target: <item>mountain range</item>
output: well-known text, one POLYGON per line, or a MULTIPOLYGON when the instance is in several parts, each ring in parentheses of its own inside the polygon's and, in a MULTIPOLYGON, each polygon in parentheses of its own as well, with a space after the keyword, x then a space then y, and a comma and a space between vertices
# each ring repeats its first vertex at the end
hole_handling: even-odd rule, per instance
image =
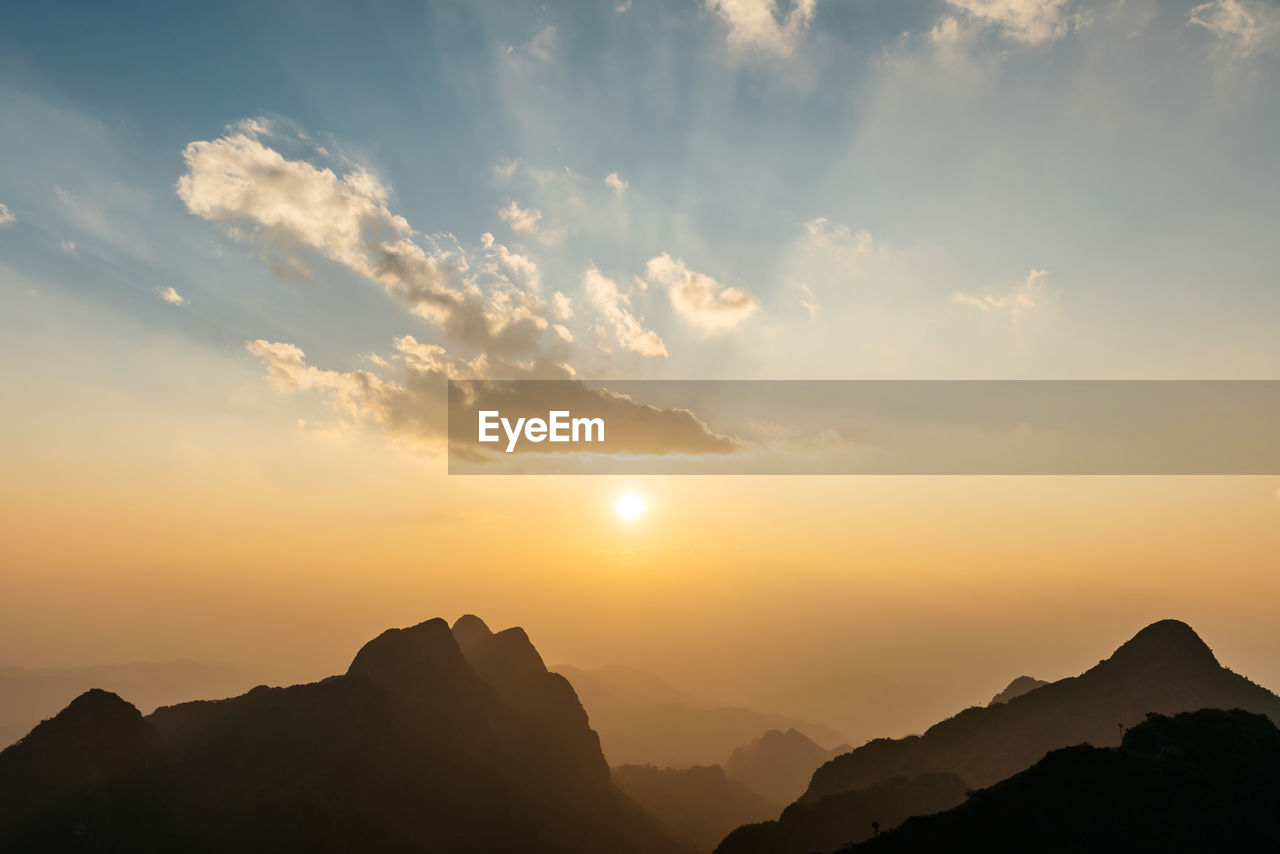
MULTIPOLYGON (((1209 648, 1186 623, 1166 619, 1146 627, 1107 658, 1081 675, 1038 686, 983 707, 972 707, 918 735, 900 739, 876 739, 817 768, 806 792, 775 821, 745 826, 728 835, 717 851, 721 854, 808 854, 867 839, 878 829, 886 831, 907 817, 954 807, 962 802, 964 790, 988 787, 1031 767, 1051 751, 1082 744, 1109 747, 1119 744, 1124 730, 1146 720, 1149 714, 1172 715, 1204 709, 1240 709, 1280 721, 1280 697, 1222 666, 1209 648)), ((1010 688, 1027 686, 1016 679, 1010 688)))
POLYGON ((491 633, 478 618, 466 617, 452 628, 440 618, 383 633, 360 649, 345 673, 311 684, 279 688, 261 686, 235 698, 162 707, 147 717, 113 693, 91 690, 0 754, 0 851, 132 851, 496 852, 622 852, 672 854, 689 850, 612 784, 604 757, 567 680, 547 670, 522 630, 491 633))
POLYGON ((1029 769, 970 796, 965 804, 937 814, 910 818, 899 827, 845 851, 872 854, 969 851, 1118 854, 1134 852, 1256 852, 1280 850, 1280 731, 1268 717, 1237 710, 1206 709, 1172 716, 1154 715, 1127 731, 1118 749, 1081 745, 1052 751, 1029 769))
POLYGON ((844 740, 838 733, 828 727, 786 716, 715 703, 677 690, 653 674, 620 666, 586 669, 563 665, 552 668, 570 680, 600 737, 603 750, 611 765, 631 764, 681 768, 722 763, 731 752, 770 730, 796 730, 818 744, 833 747, 844 740))

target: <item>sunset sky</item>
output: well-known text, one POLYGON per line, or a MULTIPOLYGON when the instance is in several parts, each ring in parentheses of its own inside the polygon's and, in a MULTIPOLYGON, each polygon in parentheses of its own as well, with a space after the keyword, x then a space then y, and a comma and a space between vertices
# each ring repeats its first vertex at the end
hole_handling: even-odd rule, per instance
POLYGON ((0 43, 0 665, 63 665, 191 658, 232 662, 262 680, 289 682, 343 670, 358 645, 384 628, 474 611, 495 627, 523 624, 550 663, 643 666, 695 692, 823 721, 855 738, 904 733, 993 694, 1020 673, 1051 679, 1083 671, 1148 622, 1169 616, 1191 622, 1229 667, 1279 689, 1280 477, 648 477, 448 477, 436 424, 445 377, 741 379, 1278 379, 1276 236, 1280 231, 1280 7, 1270 0, 936 0, 932 2, 681 0, 551 3, 387 3, 356 11, 311 3, 26 5, 7 12, 0 43), (629 522, 613 508, 628 491, 644 498, 645 514, 629 522))

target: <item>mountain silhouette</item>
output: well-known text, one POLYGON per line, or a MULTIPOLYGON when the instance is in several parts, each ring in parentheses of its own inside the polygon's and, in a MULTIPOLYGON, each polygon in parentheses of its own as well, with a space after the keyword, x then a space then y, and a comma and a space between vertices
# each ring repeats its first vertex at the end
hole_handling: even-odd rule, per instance
POLYGON ((1280 731, 1268 717, 1235 710, 1208 709, 1171 716, 1155 715, 1127 732, 1117 749, 1082 745, 1053 751, 1027 770, 989 788, 973 793, 965 804, 940 814, 911 818, 896 829, 845 851, 874 854, 969 851, 1000 852, 1210 852, 1278 851, 1280 843, 1280 731))
POLYGON ((781 805, 768 800, 744 785, 731 781, 720 766, 694 766, 686 769, 658 768, 654 766, 623 765, 612 769, 613 780, 622 791, 661 820, 677 837, 703 852, 711 852, 730 830, 744 824, 763 821, 778 814, 781 805))
POLYGON ((964 802, 968 787, 953 774, 927 774, 911 780, 904 777, 897 777, 861 790, 852 790, 823 798, 813 803, 795 803, 787 807, 777 820, 739 827, 725 837, 714 854, 806 854, 829 851, 871 837, 877 828, 886 829, 898 825, 910 816, 930 814, 956 806, 964 802))
POLYGON ((825 749, 793 727, 785 732, 774 728, 748 744, 736 749, 724 765, 725 772, 729 778, 746 785, 774 803, 783 804, 791 802, 804 792, 814 771, 827 760, 851 749, 846 744, 830 750, 825 749))
POLYGON ((546 672, 522 631, 485 635, 478 620, 459 621, 456 631, 440 618, 381 634, 360 649, 345 674, 310 684, 279 688, 258 687, 239 697, 160 708, 147 718, 115 695, 91 691, 0 755, 0 851, 139 851, 494 852, 680 852, 688 849, 672 839, 652 817, 612 785, 581 708, 562 679, 546 672))
POLYGON ((1006 702, 1049 684, 1049 682, 1024 675, 1016 678, 1003 690, 994 696, 988 705, 993 705, 1006 702))
POLYGON ((1111 747, 1119 742, 1123 729, 1143 720, 1148 713, 1173 714, 1205 708, 1239 708, 1280 720, 1280 697, 1220 665, 1209 648, 1186 623, 1166 619, 1146 627, 1099 664, 1079 676, 1056 681, 1002 703, 970 708, 930 728, 922 735, 896 739, 876 739, 819 767, 801 800, 810 803, 845 790, 862 789, 897 776, 915 777, 932 772, 954 773, 973 789, 988 786, 1029 767, 1051 750, 1080 743, 1111 747))
POLYGON ((52 716, 88 689, 98 687, 128 698, 145 713, 161 706, 203 697, 226 697, 243 692, 255 684, 251 678, 226 664, 180 660, 164 662, 140 662, 112 665, 52 668, 0 667, 0 750, 16 741, 41 721, 52 716))
POLYGON ((830 728, 790 717, 720 704, 681 692, 652 674, 621 667, 608 667, 588 670, 559 665, 554 669, 569 679, 600 736, 601 745, 610 765, 636 764, 678 768, 721 763, 735 749, 772 729, 796 729, 818 744, 837 745, 844 739, 830 728))

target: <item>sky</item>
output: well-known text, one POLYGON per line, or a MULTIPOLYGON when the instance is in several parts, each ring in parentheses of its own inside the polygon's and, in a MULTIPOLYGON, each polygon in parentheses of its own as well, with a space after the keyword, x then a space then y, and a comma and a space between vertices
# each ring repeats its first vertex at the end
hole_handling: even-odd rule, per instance
POLYGON ((420 3, 29 4, 11 11, 0 35, 0 474, 0 664, 80 664, 187 657, 234 662, 280 682, 342 670, 358 645, 385 627, 474 611, 496 626, 522 624, 552 662, 644 666, 700 692, 823 720, 854 738, 907 731, 993 694, 1023 671, 1045 679, 1080 672, 1150 621, 1171 616, 1192 622, 1231 667, 1280 689, 1274 557, 1280 544, 1280 480, 1269 478, 448 477, 439 421, 444 377, 735 379, 1273 379, 1280 369, 1274 237, 1280 227, 1280 6, 1270 0, 935 0, 931 2, 624 0, 598 3, 420 3), (611 512, 621 492, 643 494, 648 513, 631 523, 611 512))

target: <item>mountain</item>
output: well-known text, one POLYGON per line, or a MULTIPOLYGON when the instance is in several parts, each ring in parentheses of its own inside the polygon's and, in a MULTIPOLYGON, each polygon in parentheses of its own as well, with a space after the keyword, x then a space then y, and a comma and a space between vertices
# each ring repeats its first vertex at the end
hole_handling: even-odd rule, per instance
POLYGON ((968 787, 953 774, 927 774, 911 780, 900 776, 859 790, 848 791, 823 798, 811 804, 796 803, 786 808, 778 820, 742 826, 727 835, 715 850, 715 854, 810 854, 814 852, 829 852, 842 846, 869 838, 878 830, 893 828, 911 816, 926 815, 954 807, 964 802, 968 787))
POLYGON ((750 743, 736 749, 725 764, 725 772, 730 779, 744 784, 773 802, 783 804, 791 802, 804 792, 814 771, 827 760, 850 749, 848 745, 841 745, 830 750, 824 748, 793 727, 784 732, 774 728, 750 743))
POLYGON ((744 785, 730 781, 720 766, 696 766, 684 769, 660 768, 653 766, 623 765, 614 768, 612 774, 615 784, 637 803, 658 817, 677 837, 703 852, 711 852, 730 830, 744 824, 766 820, 778 814, 781 805, 767 800, 744 785))
POLYGON ((680 692, 650 673, 615 667, 587 670, 559 665, 554 669, 569 679, 598 733, 605 756, 611 765, 650 764, 662 767, 682 767, 718 764, 735 749, 772 729, 796 729, 820 745, 837 745, 843 739, 830 728, 781 715, 763 713, 749 709, 718 705, 680 692))
POLYGON ((988 706, 1006 702, 1049 684, 1049 682, 1023 675, 1016 678, 1004 689, 993 697, 988 706))
POLYGON ((255 684, 248 676, 225 664, 177 660, 166 662, 137 662, 129 664, 60 668, 0 667, 0 749, 9 745, 87 690, 95 687, 129 697, 139 708, 149 712, 159 706, 205 697, 225 697, 244 692, 255 684))
POLYGON ((563 679, 547 672, 521 632, 489 633, 478 620, 466 619, 454 627, 437 618, 409 628, 388 630, 362 647, 345 673, 312 684, 256 689, 232 699, 191 702, 159 709, 146 718, 114 695, 91 691, 0 755, 0 851, 246 851, 495 852, 681 852, 689 849, 673 840, 652 817, 612 785, 583 713, 563 679))
POLYGON ((1144 628, 1107 658, 1081 675, 1051 683, 1003 703, 970 708, 914 737, 874 740, 819 767, 801 801, 810 803, 839 792, 864 788, 897 776, 915 777, 930 772, 954 773, 974 788, 985 787, 1030 767, 1049 751, 1074 744, 1117 745, 1124 727, 1142 721, 1148 713, 1173 714, 1205 708, 1239 708, 1280 720, 1280 697, 1220 665, 1209 648, 1187 624, 1167 619, 1144 628))
POLYGON ((1278 851, 1280 842, 1280 731, 1268 717, 1235 710, 1208 709, 1169 717, 1156 715, 1128 731, 1118 749, 1081 745, 1053 751, 1030 768, 992 787, 973 793, 965 804, 945 812, 909 819, 898 828, 845 850, 870 854, 967 851, 1004 852, 1206 852, 1278 851))

